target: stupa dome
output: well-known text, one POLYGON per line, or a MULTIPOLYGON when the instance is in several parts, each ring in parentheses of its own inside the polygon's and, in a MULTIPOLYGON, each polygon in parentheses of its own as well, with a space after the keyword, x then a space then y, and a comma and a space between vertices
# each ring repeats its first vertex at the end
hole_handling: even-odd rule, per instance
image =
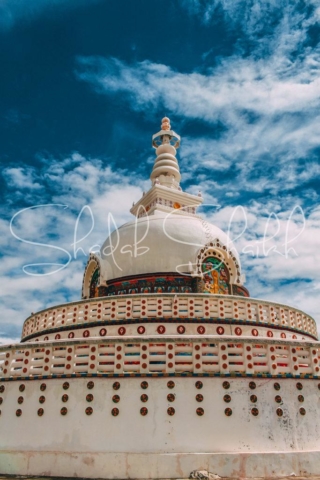
POLYGON ((236 283, 237 277, 237 271, 240 271, 240 263, 238 255, 228 236, 219 228, 198 217, 158 211, 153 215, 142 217, 124 225, 110 235, 101 248, 101 280, 109 281, 120 277, 133 276, 154 273, 178 273, 197 274, 197 265, 203 252, 208 249, 214 250, 216 255, 229 267, 231 282, 236 283))

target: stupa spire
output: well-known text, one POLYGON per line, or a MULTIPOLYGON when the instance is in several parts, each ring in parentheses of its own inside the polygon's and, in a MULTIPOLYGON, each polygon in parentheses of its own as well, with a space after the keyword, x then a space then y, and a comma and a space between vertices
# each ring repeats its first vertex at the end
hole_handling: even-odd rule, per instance
POLYGON ((159 184, 174 189, 179 190, 181 176, 178 162, 176 158, 176 151, 180 144, 180 136, 171 130, 170 119, 167 117, 163 117, 161 125, 161 130, 152 136, 152 144, 156 151, 157 156, 150 176, 152 185, 159 184))

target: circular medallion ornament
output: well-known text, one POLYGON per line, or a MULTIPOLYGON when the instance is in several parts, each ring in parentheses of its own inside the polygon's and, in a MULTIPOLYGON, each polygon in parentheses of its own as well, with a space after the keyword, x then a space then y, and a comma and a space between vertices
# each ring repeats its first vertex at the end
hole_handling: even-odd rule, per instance
POLYGON ((282 401, 282 399, 280 395, 276 395, 275 398, 275 402, 277 403, 281 403, 282 401))
POLYGON ((225 331, 223 327, 222 326, 218 326, 216 330, 216 331, 219 335, 223 335, 225 331))
POLYGON ((144 326, 140 326, 137 328, 138 334, 144 334, 146 329, 145 328, 144 326))
POLYGON ((120 388, 120 383, 118 382, 114 382, 113 385, 113 389, 115 390, 119 390, 120 388))
POLYGON ((93 411, 92 407, 87 407, 85 410, 86 415, 90 415, 94 412, 93 411))
POLYGON ((43 416, 44 412, 44 409, 43 408, 39 408, 37 412, 38 416, 43 416))
POLYGON ((204 409, 200 407, 196 409, 196 412, 198 416, 203 416, 204 414, 204 409))
POLYGON ((101 337, 106 336, 107 332, 108 331, 104 328, 101 328, 99 332, 99 334, 101 337))
POLYGON ((140 400, 144 403, 148 401, 148 396, 147 394, 143 394, 140 396, 140 400))
POLYGON ((75 335, 74 332, 70 332, 68 335, 68 338, 74 338, 75 335))
POLYGON ((203 383, 201 381, 197 381, 195 384, 196 388, 198 389, 202 389, 203 387, 203 383))
POLYGON ((179 325, 177 328, 177 332, 180 334, 184 334, 186 329, 185 328, 183 325, 179 325))
POLYGON ((304 416, 306 413, 306 412, 305 408, 301 407, 299 410, 299 413, 304 416))
POLYGON ((257 396, 255 395, 251 395, 250 398, 251 403, 256 403, 257 401, 257 396))
POLYGON ((23 384, 22 383, 19 387, 19 391, 22 392, 25 390, 25 385, 23 384))
POLYGON ((85 330, 83 333, 83 337, 86 338, 88 338, 90 335, 90 331, 89 330, 85 330))
POLYGON ((62 407, 60 411, 61 415, 65 416, 67 414, 68 410, 66 407, 62 407))
POLYGON ((251 409, 251 412, 253 416, 258 416, 259 412, 258 408, 255 407, 251 409))
POLYGON ((3 393, 5 391, 5 387, 6 386, 2 385, 0 387, 0 393, 3 393))
POLYGON ((205 333, 205 331, 206 331, 204 326, 201 325, 197 327, 197 330, 198 334, 202 334, 201 335, 205 333))
POLYGON ((250 383, 249 381, 249 388, 252 390, 256 388, 256 386, 255 382, 251 381, 250 383))
POLYGON ((87 388, 89 389, 93 389, 94 387, 94 382, 93 381, 89 381, 87 384, 87 388))
POLYGON ((236 327, 235 329, 235 333, 237 336, 241 336, 242 334, 242 329, 240 327, 236 327))
POLYGON ((67 394, 64 394, 61 398, 62 402, 66 403, 67 402, 69 398, 67 394))
POLYGON ((276 410, 277 416, 282 417, 283 415, 283 410, 280 408, 279 408, 276 410))
POLYGON ((169 407, 167 410, 167 412, 169 416, 173 416, 175 413, 175 409, 173 407, 169 407))
POLYGON ((283 332, 281 332, 281 336, 280 334, 281 338, 286 338, 286 334, 283 332))
POLYGON ((118 416, 119 414, 119 409, 117 408, 113 408, 111 411, 112 416, 118 416))
POLYGON ((298 390, 302 390, 303 388, 303 386, 299 381, 296 385, 296 387, 298 390))
POLYGON ((146 381, 142 381, 144 382, 141 382, 141 388, 143 389, 147 389, 148 387, 148 383, 146 381))
POLYGON ((168 381, 167 386, 168 388, 173 389, 175 387, 175 383, 172 381, 168 381))
POLYGON ((25 399, 21 396, 19 396, 18 399, 18 404, 22 404, 24 400, 25 399))
POLYGON ((45 402, 45 396, 40 396, 39 399, 39 403, 42 404, 45 402))
POLYGON ((267 336, 271 338, 272 336, 273 338, 273 332, 269 330, 268 332, 267 330, 267 336))
POLYGON ((142 407, 140 410, 140 413, 142 416, 146 416, 148 413, 148 409, 146 407, 142 407))
POLYGON ((119 403, 120 399, 120 396, 119 395, 115 395, 112 397, 112 401, 115 403, 119 403))
POLYGON ((46 384, 44 383, 43 382, 40 386, 40 390, 43 391, 47 390, 46 389, 46 384))
POLYGON ((259 334, 257 329, 252 329, 252 331, 251 332, 253 336, 258 336, 258 334, 259 334))
POLYGON ((164 326, 163 325, 159 325, 157 329, 158 334, 164 334, 166 330, 164 326))
POLYGON ((222 385, 224 389, 229 389, 230 387, 230 383, 228 381, 224 381, 222 385))
POLYGON ((304 396, 303 395, 299 395, 298 397, 298 401, 301 403, 305 402, 304 401, 304 396))
POLYGON ((202 394, 197 394, 196 397, 195 396, 197 402, 202 402, 204 398, 202 394))
POLYGON ((230 408, 226 408, 225 411, 225 415, 227 416, 231 416, 232 414, 232 409, 230 408))
POLYGON ((279 383, 275 383, 274 385, 274 389, 277 391, 281 390, 279 389, 281 388, 279 383))
POLYGON ((167 400, 170 402, 176 401, 175 400, 175 395, 171 393, 172 394, 168 394, 167 396, 167 400))
POLYGON ((16 416, 19 417, 22 415, 22 410, 21 409, 17 409, 16 412, 16 416))
POLYGON ((69 385, 70 386, 68 382, 64 382, 63 385, 63 389, 65 390, 69 389, 69 385))
POLYGON ((126 333, 126 329, 124 327, 120 327, 118 330, 118 334, 122 336, 126 333))
POLYGON ((94 398, 92 394, 87 394, 86 397, 86 401, 88 402, 92 402, 94 398))
POLYGON ((225 394, 223 398, 224 402, 229 403, 231 402, 231 396, 229 394, 225 394))

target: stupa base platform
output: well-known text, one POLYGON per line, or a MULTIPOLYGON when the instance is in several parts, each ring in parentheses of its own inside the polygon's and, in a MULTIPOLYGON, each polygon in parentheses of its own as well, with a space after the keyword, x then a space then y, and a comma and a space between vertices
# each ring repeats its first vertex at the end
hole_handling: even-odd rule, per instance
POLYGON ((294 477, 314 478, 320 475, 320 451, 310 451, 266 453, 205 453, 157 454, 109 453, 101 452, 89 453, 75 452, 71 453, 44 451, 39 452, 31 451, 23 451, 17 452, 1 451, 0 456, 0 475, 15 476, 22 475, 32 477, 52 477, 56 479, 60 477, 96 479, 180 479, 189 478, 191 472, 205 470, 220 477, 231 479, 236 478, 247 479, 261 478, 276 479, 287 476, 294 477))

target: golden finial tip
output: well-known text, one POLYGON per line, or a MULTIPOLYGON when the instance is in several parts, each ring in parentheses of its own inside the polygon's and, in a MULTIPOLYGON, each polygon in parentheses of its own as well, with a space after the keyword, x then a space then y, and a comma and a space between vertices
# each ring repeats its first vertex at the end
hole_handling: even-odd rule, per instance
POLYGON ((165 117, 162 119, 161 130, 170 130, 171 128, 170 123, 170 119, 167 117, 165 117))

